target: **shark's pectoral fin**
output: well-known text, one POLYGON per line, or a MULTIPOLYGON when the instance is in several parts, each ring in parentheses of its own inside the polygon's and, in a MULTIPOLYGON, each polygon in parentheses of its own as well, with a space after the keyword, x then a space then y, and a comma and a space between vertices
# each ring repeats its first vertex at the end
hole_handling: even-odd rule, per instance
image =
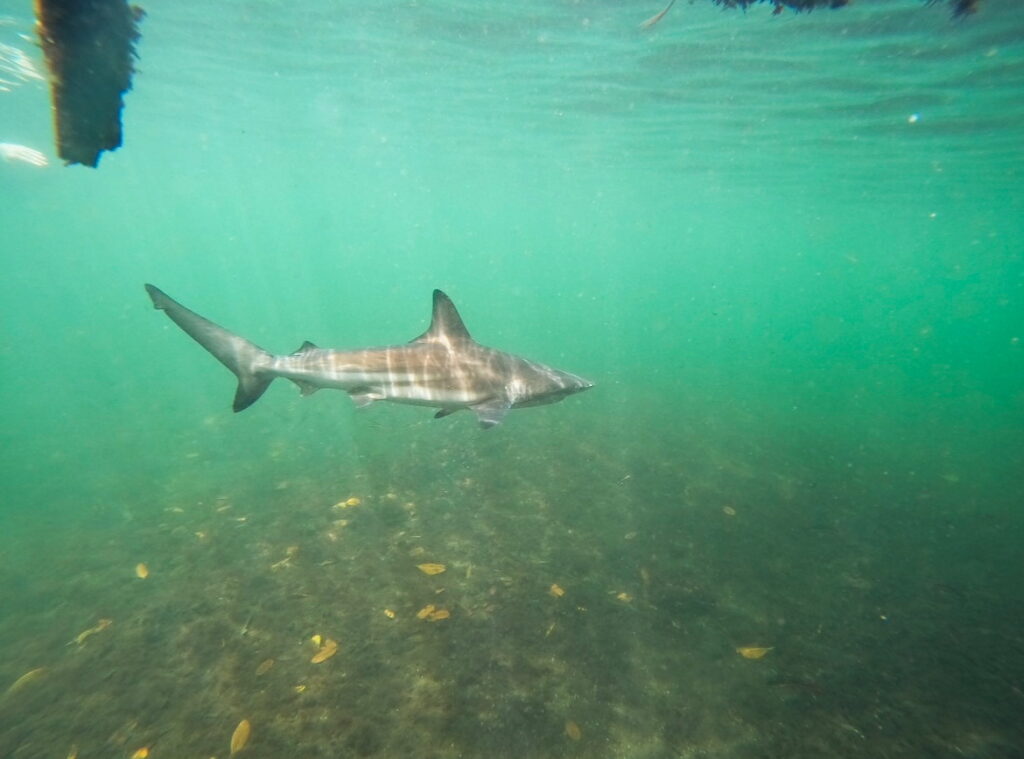
POLYGON ((361 408, 365 407, 378 400, 384 400, 385 396, 381 394, 368 391, 364 392, 357 392, 359 391, 349 393, 356 407, 361 408))
POLYGON ((458 408, 443 408, 436 412, 433 418, 438 419, 442 418, 454 413, 460 409, 458 408))
POLYGON ((479 422, 482 428, 488 429, 501 423, 509 409, 510 405, 507 401, 495 402, 482 403, 471 407, 473 411, 477 414, 479 422))

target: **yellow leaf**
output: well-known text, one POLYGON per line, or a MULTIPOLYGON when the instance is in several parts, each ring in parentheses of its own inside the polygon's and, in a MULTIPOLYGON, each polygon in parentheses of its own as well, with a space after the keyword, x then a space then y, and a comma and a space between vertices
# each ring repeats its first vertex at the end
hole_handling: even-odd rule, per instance
POLYGON ((257 676, 261 676, 267 672, 273 667, 275 662, 272 658, 269 658, 260 663, 260 665, 256 668, 255 673, 257 676))
POLYGON ((334 656, 337 651, 338 646, 337 642, 331 639, 326 639, 321 647, 310 660, 311 663, 320 663, 334 656))
POLYGON ((141 747, 131 754, 130 759, 146 759, 149 755, 149 747, 141 747))
POLYGON ((432 604, 428 604, 419 611, 416 616, 420 619, 424 619, 430 616, 435 611, 436 607, 432 604))
POLYGON ((138 563, 135 568, 135 573, 138 578, 143 579, 147 578, 149 574, 148 568, 145 563, 138 563))
POLYGON ((323 641, 322 636, 318 634, 314 634, 310 640, 315 646, 320 647, 323 641))
POLYGON ((6 693, 11 694, 15 692, 44 673, 45 669, 46 668, 41 667, 30 670, 14 681, 12 685, 7 689, 6 693))
POLYGON ((739 647, 735 650, 742 656, 748 659, 759 659, 764 657, 773 647, 739 647))
POLYGON ((72 642, 82 645, 86 639, 92 635, 102 631, 112 624, 112 620, 108 619, 100 619, 95 626, 80 633, 74 638, 72 642))
POLYGON ((436 563, 425 563, 417 565, 417 568, 422 572, 428 575, 436 575, 446 571, 446 567, 444 564, 436 563))
POLYGON ((250 736, 251 730, 251 724, 247 719, 243 719, 237 725, 231 737, 230 744, 230 755, 233 755, 244 748, 250 736))
POLYGON ((582 732, 578 724, 571 720, 566 722, 565 727, 565 732, 568 737, 574 741, 579 741, 582 736, 582 732))
POLYGON ((396 614, 393 610, 389 609, 384 609, 383 612, 389 619, 394 619, 396 618, 396 614))
POLYGON ((561 597, 565 594, 565 590, 557 584, 552 584, 550 587, 549 592, 553 597, 557 598, 561 597))
POLYGON ((450 612, 445 609, 438 609, 430 613, 427 617, 428 621, 434 622, 435 621, 439 621, 450 617, 450 612))
POLYGON ((632 597, 629 593, 625 592, 620 592, 616 595, 616 599, 627 603, 632 601, 632 597))

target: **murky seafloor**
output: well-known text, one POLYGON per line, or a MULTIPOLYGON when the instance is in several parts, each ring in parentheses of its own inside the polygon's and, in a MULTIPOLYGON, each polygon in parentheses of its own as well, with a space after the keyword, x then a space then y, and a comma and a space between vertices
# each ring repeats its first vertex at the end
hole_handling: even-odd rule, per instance
MULTIPOLYGON (((252 727, 243 755, 254 757, 626 757, 1017 756, 1021 737, 1014 681, 1020 629, 1006 624, 1008 590, 997 579, 1014 554, 1005 517, 978 507, 969 546, 956 526, 972 487, 969 472, 905 468, 886 456, 853 455, 821 439, 809 458, 807 441, 765 440, 715 419, 696 419, 686 432, 649 429, 640 448, 624 428, 621 448, 585 442, 604 430, 599 422, 573 433, 534 415, 513 440, 473 430, 468 416, 443 431, 444 447, 427 446, 443 422, 418 422, 404 448, 372 420, 370 430, 397 442, 388 452, 368 447, 354 464, 318 458, 306 475, 272 481, 258 471, 230 474, 238 466, 192 438, 170 452, 180 463, 179 480, 130 502, 92 506, 92 528, 5 542, 2 604, 24 611, 0 620, 6 680, 42 668, 0 699, 5 757, 128 756, 143 748, 155 756, 227 756, 233 729, 244 718, 252 727), (338 651, 321 662, 312 661, 330 638, 338 651), (41 567, 30 559, 35 550, 54 558, 41 567)), ((292 466, 310 452, 278 450, 268 456, 292 466)), ((400 408, 377 416, 388 426, 418 412, 400 408)))

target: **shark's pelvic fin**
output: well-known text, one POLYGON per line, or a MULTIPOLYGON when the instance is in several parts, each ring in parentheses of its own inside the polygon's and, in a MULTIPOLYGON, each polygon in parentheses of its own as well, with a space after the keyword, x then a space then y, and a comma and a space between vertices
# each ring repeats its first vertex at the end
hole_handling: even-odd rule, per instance
POLYGON ((174 322, 236 375, 239 382, 232 407, 235 412, 242 411, 251 405, 263 394, 274 378, 264 372, 274 359, 271 354, 245 339, 198 315, 175 301, 154 285, 146 284, 146 289, 156 309, 164 310, 174 322))
POLYGON ((505 417, 510 407, 509 402, 504 400, 496 400, 482 403, 470 407, 477 415, 480 426, 484 429, 488 429, 501 423, 505 417))
POLYGON ((358 408, 363 408, 378 400, 385 400, 387 397, 379 393, 375 393, 370 391, 364 391, 360 392, 350 392, 349 394, 357 409, 358 408))
POLYGON ((434 289, 433 294, 432 320, 429 329, 411 342, 422 342, 440 341, 447 342, 472 339, 461 318, 455 306, 448 296, 440 290, 434 289))

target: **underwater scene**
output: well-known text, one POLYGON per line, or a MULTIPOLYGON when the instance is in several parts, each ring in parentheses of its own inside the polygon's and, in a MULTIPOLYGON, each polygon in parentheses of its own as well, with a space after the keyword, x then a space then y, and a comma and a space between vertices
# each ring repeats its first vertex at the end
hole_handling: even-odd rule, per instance
POLYGON ((121 119, 124 144, 72 165, 55 143, 49 70, 30 1, 0 0, 0 487, 0 758, 611 759, 898 757, 1024 758, 1024 7, 1018 0, 802 2, 583 0, 338 2, 334 0, 144 0, 121 119))

